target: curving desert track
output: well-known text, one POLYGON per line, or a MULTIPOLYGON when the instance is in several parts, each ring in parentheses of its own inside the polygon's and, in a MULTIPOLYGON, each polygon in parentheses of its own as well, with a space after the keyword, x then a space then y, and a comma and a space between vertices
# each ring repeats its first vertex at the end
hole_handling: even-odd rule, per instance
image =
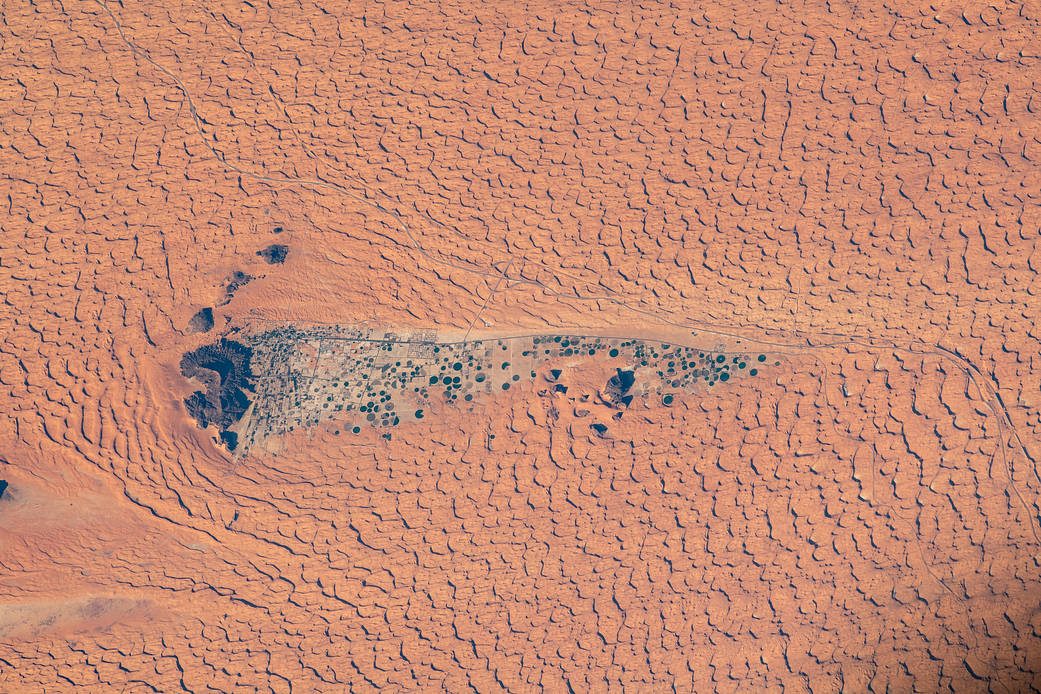
POLYGON ((0 228, 0 480, 0 691, 1032 691, 1041 689, 1041 475, 1041 342, 1037 329, 1041 224, 1040 11, 1031 3, 889 9, 837 4, 496 3, 196 4, 7 2, 0 10, 3 218, 0 228), (448 403, 384 439, 370 430, 349 441, 323 426, 287 434, 282 453, 234 458, 188 418, 181 401, 194 389, 176 369, 181 355, 227 331, 269 321, 435 328, 447 334, 621 333, 762 345, 787 355, 784 369, 661 404, 637 402, 599 438, 588 430, 614 413, 591 405, 610 368, 585 364, 566 369, 567 393, 514 388, 465 416, 448 403), (199 308, 214 307, 214 331, 193 335, 186 325, 199 308), (285 264, 265 264, 255 252, 278 241, 291 249, 285 264), (254 278, 230 293, 234 271, 254 278))

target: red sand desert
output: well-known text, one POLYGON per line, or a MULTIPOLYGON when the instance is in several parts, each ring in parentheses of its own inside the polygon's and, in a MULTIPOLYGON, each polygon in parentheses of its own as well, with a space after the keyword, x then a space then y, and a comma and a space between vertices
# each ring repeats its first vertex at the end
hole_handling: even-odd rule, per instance
POLYGON ((1021 692, 1041 690, 1041 65, 1041 7, 1030 3, 367 2, 9 2, 0 7, 0 327, 0 692, 1021 692))

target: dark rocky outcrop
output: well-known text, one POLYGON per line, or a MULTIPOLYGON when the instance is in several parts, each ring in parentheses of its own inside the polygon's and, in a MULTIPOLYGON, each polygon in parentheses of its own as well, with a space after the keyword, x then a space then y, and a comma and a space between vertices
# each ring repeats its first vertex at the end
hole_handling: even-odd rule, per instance
POLYGON ((232 275, 228 284, 226 287, 226 291, 229 296, 233 294, 238 289, 250 281, 252 277, 241 271, 235 271, 232 275))
POLYGON ((190 320, 188 324, 188 332, 193 334, 196 333, 207 332, 213 328, 214 323, 212 307, 206 307, 197 312, 190 320))
POLYGON ((206 390, 197 390, 184 401, 186 409, 203 429, 212 424, 220 430, 222 440, 233 450, 237 442, 237 435, 226 430, 239 420, 251 403, 246 394, 247 390, 252 390, 253 375, 250 366, 252 351, 249 347, 232 340, 222 339, 215 344, 203 346, 183 356, 180 365, 183 376, 202 382, 206 390))
POLYGON ((635 382, 635 375, 633 370, 623 370, 619 368, 615 376, 610 378, 603 392, 602 399, 608 404, 615 407, 628 406, 632 401, 633 397, 629 392, 635 382))
POLYGON ((228 449, 233 451, 237 446, 238 436, 235 432, 227 431, 222 431, 220 434, 221 441, 224 442, 228 449))
POLYGON ((195 391, 192 395, 185 399, 185 407, 190 416, 195 419, 201 428, 206 428, 210 423, 208 413, 211 409, 206 398, 206 394, 202 391, 195 391))
POLYGON ((241 271, 235 271, 229 279, 225 289, 226 295, 219 304, 222 306, 228 304, 237 290, 253 279, 251 276, 241 271))
POLYGON ((269 264, 280 264, 284 262, 288 253, 288 246, 281 244, 273 244, 258 252, 257 255, 262 257, 269 264))

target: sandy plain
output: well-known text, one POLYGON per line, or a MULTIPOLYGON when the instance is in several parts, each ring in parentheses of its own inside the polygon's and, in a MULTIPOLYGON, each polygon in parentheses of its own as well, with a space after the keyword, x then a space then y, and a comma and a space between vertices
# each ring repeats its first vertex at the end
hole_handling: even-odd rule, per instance
POLYGON ((0 239, 0 480, 0 691, 75 691, 1016 692, 1041 690, 1041 475, 1041 354, 1038 335, 1041 204, 1041 12, 1035 3, 866 5, 840 3, 421 3, 33 3, 11 0, 0 9, 1 234, 0 239), (785 352, 783 364, 752 377, 615 409, 598 400, 617 364, 597 359, 567 366, 565 393, 537 379, 478 401, 473 414, 445 401, 385 437, 373 427, 347 438, 332 422, 290 431, 271 452, 236 456, 192 420, 182 402, 199 388, 179 371, 182 356, 233 330, 258 331, 271 324, 356 326, 492 338, 523 333, 609 332, 785 352), (276 243, 289 249, 282 264, 258 254, 276 243), (203 308, 213 309, 212 330, 191 328, 203 308))

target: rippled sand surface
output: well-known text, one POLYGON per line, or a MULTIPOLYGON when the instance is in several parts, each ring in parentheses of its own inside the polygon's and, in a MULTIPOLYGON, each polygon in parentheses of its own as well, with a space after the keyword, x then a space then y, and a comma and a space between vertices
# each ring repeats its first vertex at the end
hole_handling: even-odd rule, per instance
POLYGON ((664 692, 1020 692, 1041 690, 1041 332, 1041 89, 1041 14, 1034 5, 628 2, 44 3, 10 0, 0 13, 0 692, 182 692, 664 692))

